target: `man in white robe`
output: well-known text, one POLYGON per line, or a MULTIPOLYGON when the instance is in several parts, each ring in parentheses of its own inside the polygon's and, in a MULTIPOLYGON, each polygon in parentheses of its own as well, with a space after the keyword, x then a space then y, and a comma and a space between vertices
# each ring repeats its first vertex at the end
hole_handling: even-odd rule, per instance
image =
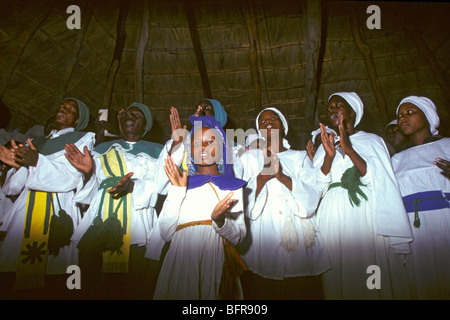
POLYGON ((95 135, 90 132, 81 132, 88 125, 89 115, 89 110, 83 102, 74 98, 66 98, 57 109, 56 120, 59 130, 53 130, 49 136, 35 138, 32 143, 29 139, 29 147, 20 145, 13 147, 14 162, 21 165, 19 169, 13 168, 7 183, 2 188, 7 195, 19 195, 18 199, 14 202, 9 212, 3 217, 5 223, 0 228, 8 232, 0 248, 0 272, 16 273, 15 289, 32 289, 44 286, 45 275, 66 275, 67 267, 78 263, 78 252, 75 246, 70 244, 70 234, 64 240, 66 245, 58 244, 52 247, 52 228, 55 235, 56 229, 52 227, 62 216, 69 217, 69 233, 73 232, 73 228, 77 226, 81 219, 80 210, 73 201, 74 193, 83 185, 83 174, 72 166, 66 159, 64 147, 66 143, 72 143, 81 149, 92 150, 95 142, 95 135), (36 218, 43 220, 44 226, 36 237, 33 232, 36 218), (42 204, 31 205, 35 201, 46 199, 45 209, 42 204), (33 253, 34 243, 41 251, 33 253), (46 251, 50 248, 54 248, 50 254, 46 251))

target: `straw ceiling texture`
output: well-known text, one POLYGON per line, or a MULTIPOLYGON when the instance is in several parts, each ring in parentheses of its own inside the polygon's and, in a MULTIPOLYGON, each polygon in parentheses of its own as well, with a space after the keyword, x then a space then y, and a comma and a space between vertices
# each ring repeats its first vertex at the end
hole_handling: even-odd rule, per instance
POLYGON ((286 116, 289 123, 289 140, 294 149, 303 149, 311 131, 317 128, 319 121, 325 121, 325 106, 330 94, 340 91, 356 91, 365 103, 365 113, 360 129, 381 134, 386 124, 395 117, 395 110, 401 99, 409 95, 427 96, 436 103, 441 119, 441 134, 449 135, 450 78, 449 3, 319 1, 256 0, 234 1, 199 0, 195 1, 120 0, 104 1, 75 1, 48 0, 44 1, 3 1, 0 16, 0 99, 9 107, 12 119, 8 129, 20 128, 23 133, 34 124, 44 124, 64 97, 78 97, 90 107, 92 120, 100 108, 116 111, 136 101, 143 102, 151 108, 155 122, 154 127, 146 139, 164 143, 170 136, 169 108, 176 105, 184 122, 202 97, 219 99, 227 111, 229 120, 226 128, 252 128, 258 111, 269 106, 277 106, 286 116), (367 7, 376 3, 381 11, 381 29, 370 30, 366 27, 367 7), (81 9, 81 30, 69 30, 65 23, 70 15, 65 9, 74 3, 81 9))

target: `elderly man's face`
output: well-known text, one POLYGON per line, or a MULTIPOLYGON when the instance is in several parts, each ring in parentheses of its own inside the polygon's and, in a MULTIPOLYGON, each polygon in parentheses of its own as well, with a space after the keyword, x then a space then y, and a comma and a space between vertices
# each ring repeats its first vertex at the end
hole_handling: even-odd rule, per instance
POLYGON ((62 102, 59 107, 55 116, 54 121, 58 125, 63 128, 75 127, 78 123, 79 117, 79 107, 76 101, 69 99, 62 102))

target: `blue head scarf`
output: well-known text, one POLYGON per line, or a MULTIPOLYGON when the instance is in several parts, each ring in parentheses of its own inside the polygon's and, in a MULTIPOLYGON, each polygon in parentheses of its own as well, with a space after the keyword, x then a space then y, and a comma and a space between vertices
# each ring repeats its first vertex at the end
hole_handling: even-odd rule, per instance
POLYGON ((211 104, 214 110, 214 116, 215 118, 219 123, 222 128, 226 125, 227 121, 227 114, 225 110, 221 104, 218 100, 205 98, 200 101, 209 101, 211 104))
POLYGON ((199 187, 206 183, 211 182, 223 190, 236 190, 246 184, 246 181, 234 177, 231 163, 227 163, 227 154, 228 146, 225 133, 219 122, 212 116, 190 116, 189 119, 194 126, 185 141, 185 148, 187 155, 186 161, 188 169, 188 189, 199 187), (197 129, 201 129, 203 127, 212 128, 217 135, 216 139, 222 146, 222 156, 218 164, 218 170, 221 175, 218 176, 198 174, 198 167, 194 162, 192 155, 191 145, 192 137, 197 129))

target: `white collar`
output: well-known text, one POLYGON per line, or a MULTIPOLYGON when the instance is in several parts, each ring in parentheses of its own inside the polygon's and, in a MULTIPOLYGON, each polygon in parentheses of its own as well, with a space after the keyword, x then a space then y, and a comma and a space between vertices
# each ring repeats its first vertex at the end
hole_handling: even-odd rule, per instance
POLYGON ((62 135, 69 132, 73 132, 75 128, 71 127, 70 128, 66 128, 58 131, 56 130, 52 130, 48 136, 47 137, 47 138, 50 137, 54 138, 62 135))

